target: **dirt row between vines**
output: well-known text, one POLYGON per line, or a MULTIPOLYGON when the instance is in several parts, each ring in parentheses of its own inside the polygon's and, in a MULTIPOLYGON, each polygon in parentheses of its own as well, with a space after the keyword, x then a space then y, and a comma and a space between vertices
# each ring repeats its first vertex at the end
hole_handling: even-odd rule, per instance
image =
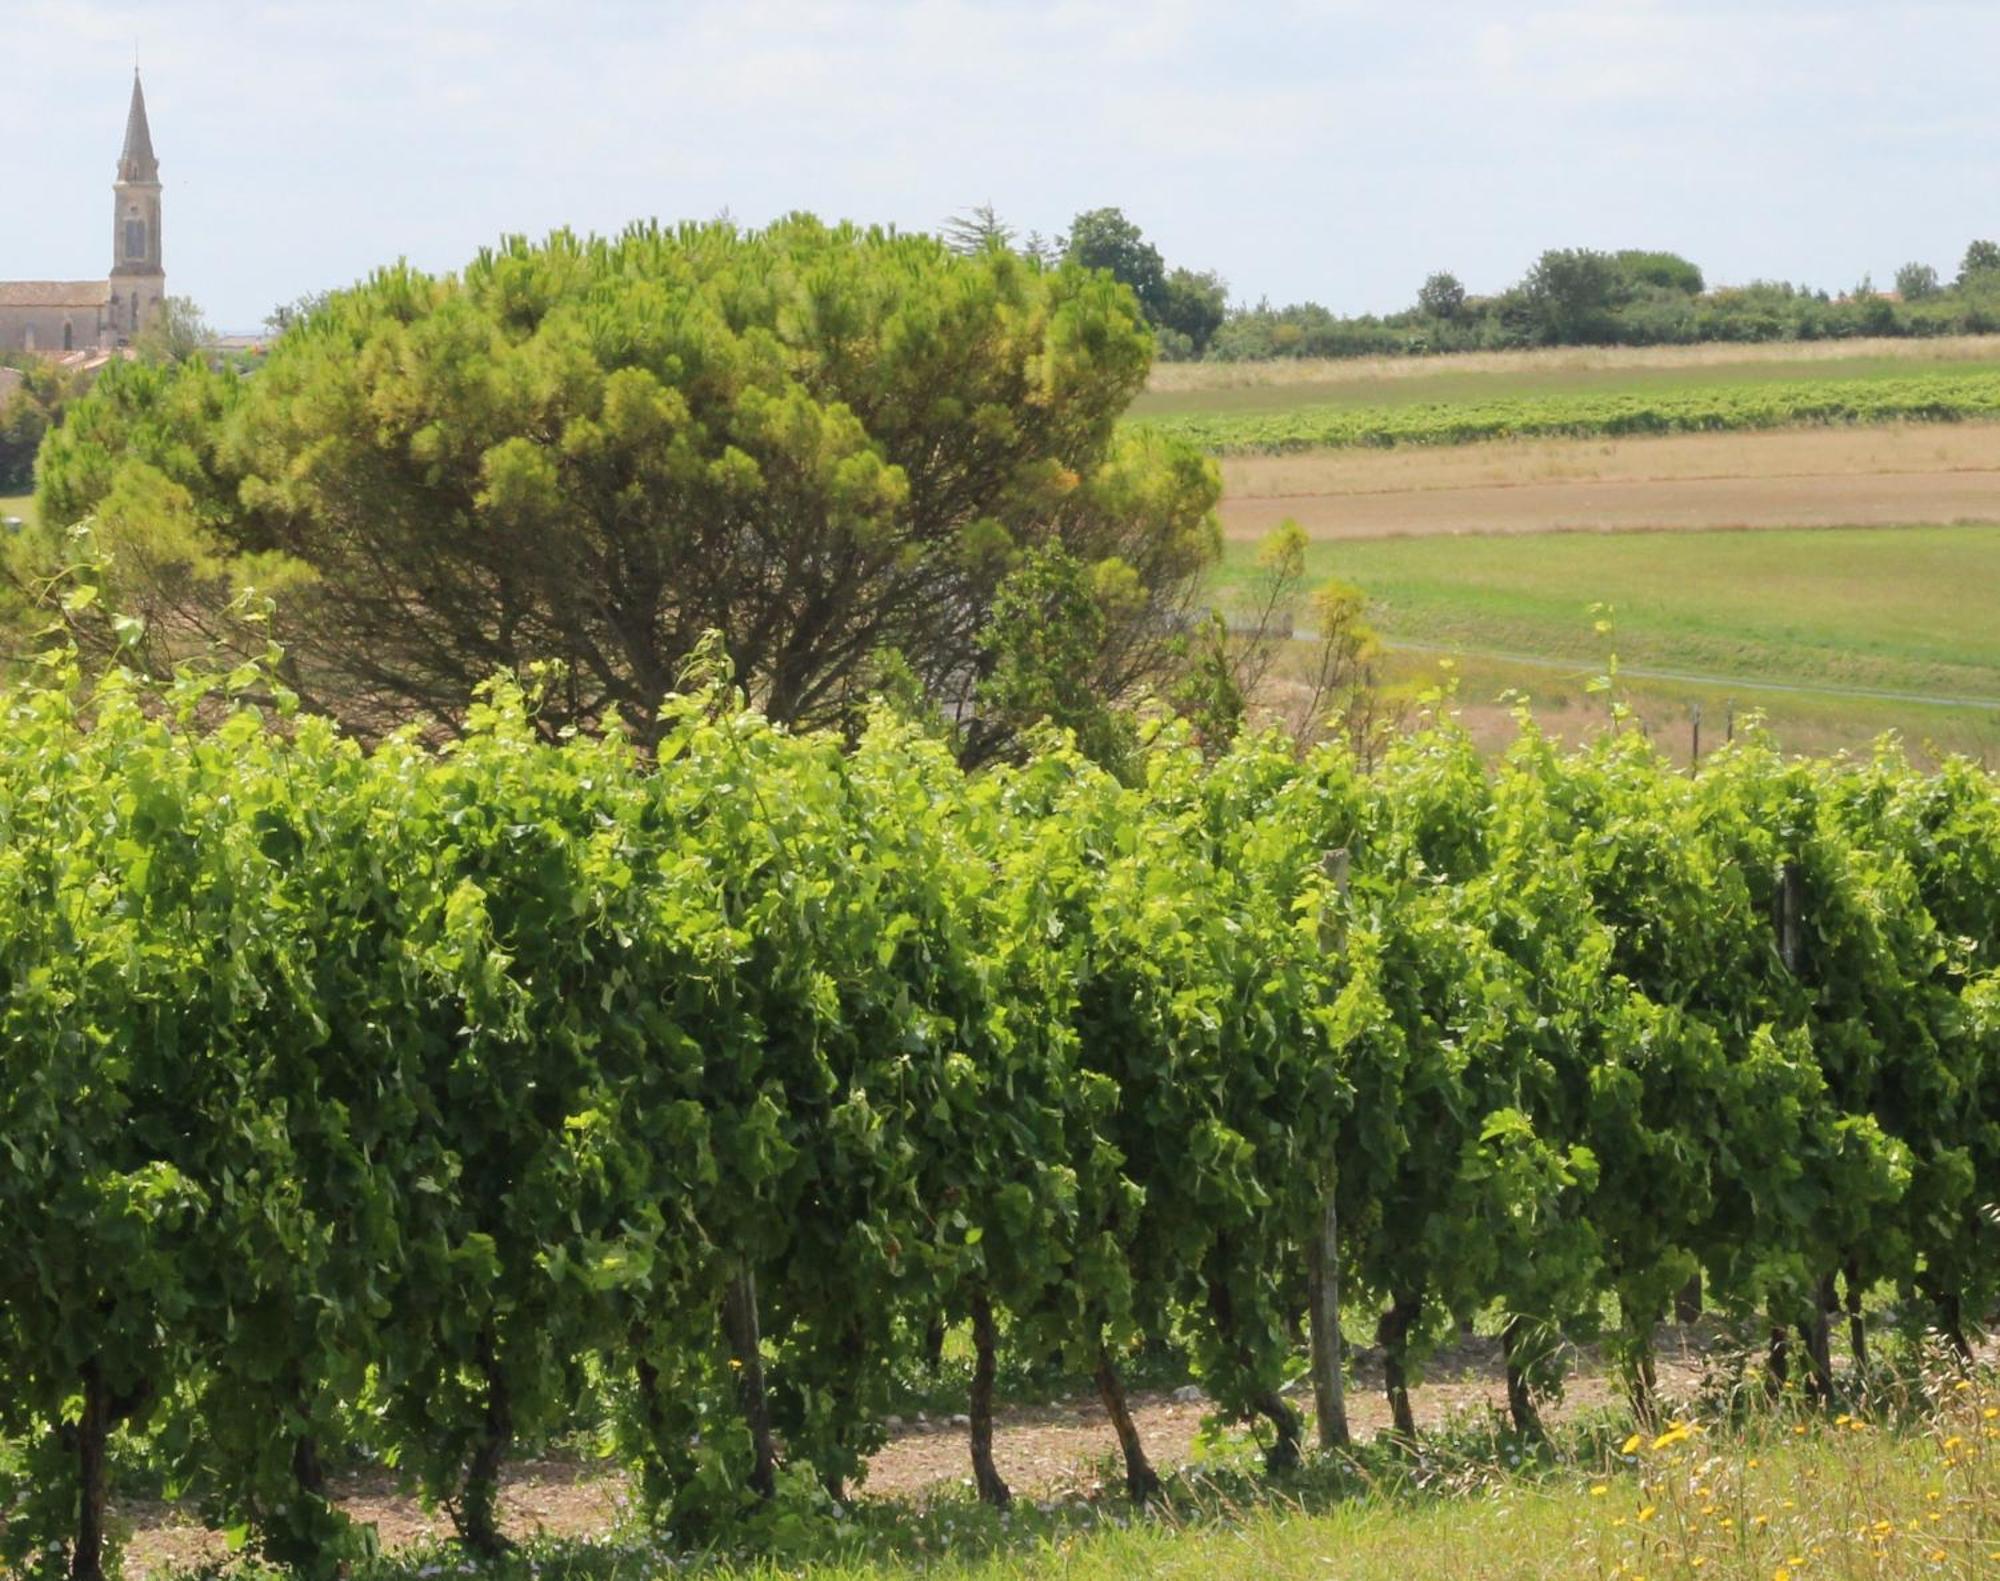
MULTIPOLYGON (((1103 1408, 1092 1398, 1042 1406, 1005 1409, 996 1423, 994 1458, 1017 1495, 1042 1499, 1115 1492, 1120 1478, 1116 1442, 1103 1408)), ((624 1478, 589 1460, 521 1460, 508 1469, 502 1501, 502 1525, 515 1537, 593 1537, 615 1528, 630 1506, 624 1478)), ((961 1417, 915 1418, 896 1425, 889 1443, 873 1458, 862 1498, 909 1498, 970 1483, 967 1432, 961 1417)), ((1496 1341, 1475 1337, 1435 1357, 1412 1400, 1419 1426, 1435 1427, 1468 1414, 1505 1413, 1504 1375, 1496 1341)), ((132 1526, 126 1573, 139 1577, 221 1559, 228 1553, 224 1539, 183 1509, 147 1503, 115 1512, 132 1526)), ((428 1512, 384 1475, 348 1479, 340 1501, 354 1520, 375 1524, 386 1552, 448 1537, 452 1529, 443 1511, 428 1512)), ((1189 1464, 1211 1404, 1191 1389, 1165 1393, 1134 1393, 1133 1413, 1150 1457, 1161 1471, 1189 1464)), ((1347 1398, 1351 1426, 1357 1437, 1371 1437, 1389 1427, 1379 1354, 1365 1350, 1354 1355, 1356 1378, 1347 1398)), ((1700 1353, 1693 1339, 1674 1331, 1661 1344, 1661 1386, 1670 1396, 1690 1390, 1699 1371, 1700 1353)), ((1572 1378, 1562 1401, 1545 1413, 1553 1420, 1614 1402, 1617 1386, 1594 1365, 1572 1378)), ((1303 1416, 1310 1417, 1310 1394, 1299 1390, 1291 1397, 1303 1416)))

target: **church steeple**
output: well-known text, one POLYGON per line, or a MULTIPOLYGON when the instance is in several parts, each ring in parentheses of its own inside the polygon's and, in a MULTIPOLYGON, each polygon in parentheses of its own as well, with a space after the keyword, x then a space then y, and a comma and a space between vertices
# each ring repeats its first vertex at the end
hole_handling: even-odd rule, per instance
POLYGON ((159 178, 158 163, 153 149, 139 69, 135 66, 134 79, 123 148, 119 164, 119 180, 123 182, 156 183, 159 178))
POLYGON ((114 252, 109 284, 109 326, 121 341, 137 335, 157 313, 165 295, 161 231, 161 185, 139 73, 136 66, 124 141, 114 186, 114 252))

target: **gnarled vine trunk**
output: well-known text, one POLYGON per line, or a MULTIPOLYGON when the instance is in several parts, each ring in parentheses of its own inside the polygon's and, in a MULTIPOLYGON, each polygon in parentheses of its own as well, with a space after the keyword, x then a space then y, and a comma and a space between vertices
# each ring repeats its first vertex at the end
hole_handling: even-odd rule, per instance
POLYGON ((152 1385, 143 1383, 129 1395, 117 1395, 106 1380, 100 1360, 94 1356, 82 1367, 83 1409, 73 1437, 78 1460, 79 1498, 75 1542, 71 1555, 71 1581, 103 1581, 109 1475, 109 1437, 116 1426, 136 1415, 151 1397, 152 1385))
POLYGON ((486 1402, 482 1424, 466 1473, 460 1498, 452 1513, 455 1528, 468 1550, 483 1558, 498 1558, 511 1546, 499 1529, 497 1512, 500 1473, 514 1437, 511 1392, 498 1357, 497 1338, 490 1322, 481 1332, 477 1345, 477 1362, 486 1386, 486 1402))
POLYGON ((1817 1404, 1823 1407, 1831 1403, 1834 1395, 1830 1318, 1837 1305, 1834 1277, 1828 1273, 1814 1285, 1810 1311, 1799 1327, 1808 1370, 1807 1385, 1809 1396, 1817 1404))
POLYGON ((1868 1366, 1866 1325, 1863 1308, 1864 1292, 1858 1258, 1850 1258, 1845 1267, 1843 1280, 1850 1352, 1857 1374, 1865 1378, 1868 1366))
MULTIPOLYGON (((1271 1423, 1276 1437, 1266 1456, 1267 1471, 1278 1472, 1296 1468, 1301 1460, 1302 1421, 1297 1413, 1273 1388, 1254 1388, 1247 1400, 1253 1410, 1271 1423)), ((1209 1306, 1220 1338, 1233 1349, 1237 1365, 1247 1377, 1253 1375, 1253 1357, 1241 1339, 1232 1296, 1226 1277, 1228 1262, 1226 1246, 1218 1240, 1208 1271, 1209 1306)))
POLYGON ((993 1456, 994 1400, 997 1365, 997 1333, 990 1294, 983 1287, 972 1292, 970 1310, 975 1352, 975 1364, 969 1398, 970 1454, 978 1497, 986 1503, 1003 1509, 1011 1503, 1011 1491, 995 1466, 993 1456))
POLYGON ((1096 1367, 1096 1382, 1100 1397, 1118 1437, 1126 1468, 1127 1490, 1134 1502, 1145 1503, 1161 1492, 1161 1482, 1149 1461, 1129 1409, 1122 1381, 1107 1346, 1100 1343, 1096 1367))
POLYGON ((1525 1436, 1540 1439, 1544 1433, 1521 1354, 1524 1347, 1524 1331, 1520 1317, 1511 1317, 1503 1328, 1501 1337, 1506 1373, 1506 1387, 1510 1416, 1517 1431, 1525 1436))
POLYGON ((1408 1381, 1408 1341, 1411 1330, 1421 1316, 1423 1301, 1422 1295, 1397 1294, 1378 1322, 1377 1336, 1384 1353, 1385 1392, 1391 1409, 1394 1431, 1406 1441, 1413 1441, 1416 1433, 1408 1381))
POLYGON ((70 1573, 73 1581, 104 1581, 103 1555, 108 1484, 108 1439, 112 1424, 110 1394, 99 1363, 94 1357, 83 1369, 83 1409, 76 1430, 79 1483, 78 1519, 70 1573))

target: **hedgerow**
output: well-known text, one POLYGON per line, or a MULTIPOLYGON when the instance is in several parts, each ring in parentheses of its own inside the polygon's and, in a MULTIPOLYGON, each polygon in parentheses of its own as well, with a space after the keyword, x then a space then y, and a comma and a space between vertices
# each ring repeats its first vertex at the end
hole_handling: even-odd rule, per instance
POLYGON ((1783 1333, 1814 1393, 1832 1393, 1831 1320, 1885 1281, 1959 1346, 2000 1294, 2000 793, 1975 766, 1786 759, 1752 738, 1678 774, 1633 733, 1562 751, 1531 729, 1495 764, 1441 717, 1365 772, 1336 744, 1298 762, 1285 741, 1251 738, 1212 762, 1176 726, 1157 729, 1120 779, 1050 735, 1019 762, 968 775, 918 726, 882 712, 857 743, 774 728, 721 684, 669 701, 652 745, 538 729, 531 690, 500 680, 448 746, 401 734, 366 750, 323 721, 248 698, 263 676, 88 681, 60 654, 6 698, 0 781, 0 1432, 21 1451, 0 1505, 5 1559, 34 1573, 100 1573, 109 1451, 141 1434, 210 1515, 298 1574, 332 1574, 370 1546, 330 1499, 327 1468, 365 1448, 448 1509, 471 1548, 499 1550, 493 1498, 510 1449, 561 1428, 585 1394, 607 1401, 614 1450, 664 1531, 692 1541, 840 1501, 881 1441, 896 1374, 937 1322, 970 1322, 974 1475, 989 1501, 1009 1496, 989 1456, 998 1347, 1085 1363, 1119 1428, 1134 1493, 1157 1485, 1124 1403, 1120 1367, 1134 1341, 1179 1339, 1222 1411, 1267 1419, 1274 1468, 1297 1460, 1305 1429, 1287 1398, 1302 1321, 1324 1327, 1332 1296, 1377 1316, 1399 1423, 1429 1347, 1475 1313, 1503 1312, 1512 1404, 1524 1431, 1559 1376, 1560 1340, 1611 1330, 1637 1408, 1650 1410, 1652 1330, 1695 1278, 1714 1307, 1783 1333))

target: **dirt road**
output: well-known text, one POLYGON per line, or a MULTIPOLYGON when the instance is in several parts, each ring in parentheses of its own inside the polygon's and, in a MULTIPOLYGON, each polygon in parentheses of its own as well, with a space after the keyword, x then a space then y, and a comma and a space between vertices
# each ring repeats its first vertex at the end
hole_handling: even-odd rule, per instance
POLYGON ((1221 506, 1225 534, 1232 539, 1258 539, 1287 517, 1296 519, 1315 540, 1468 533, 1529 533, 1571 530, 1712 530, 1771 527, 1874 526, 2000 522, 2000 470, 1862 476, 1573 481, 1359 493, 1227 497, 1221 506))
POLYGON ((1223 463, 1225 531, 1233 538, 1256 538, 1290 515, 1317 538, 1347 538, 1441 533, 1902 524, 2000 521, 2000 425, 1908 425, 1864 429, 1506 443, 1444 448, 1322 452, 1294 456, 1230 458, 1223 463))

